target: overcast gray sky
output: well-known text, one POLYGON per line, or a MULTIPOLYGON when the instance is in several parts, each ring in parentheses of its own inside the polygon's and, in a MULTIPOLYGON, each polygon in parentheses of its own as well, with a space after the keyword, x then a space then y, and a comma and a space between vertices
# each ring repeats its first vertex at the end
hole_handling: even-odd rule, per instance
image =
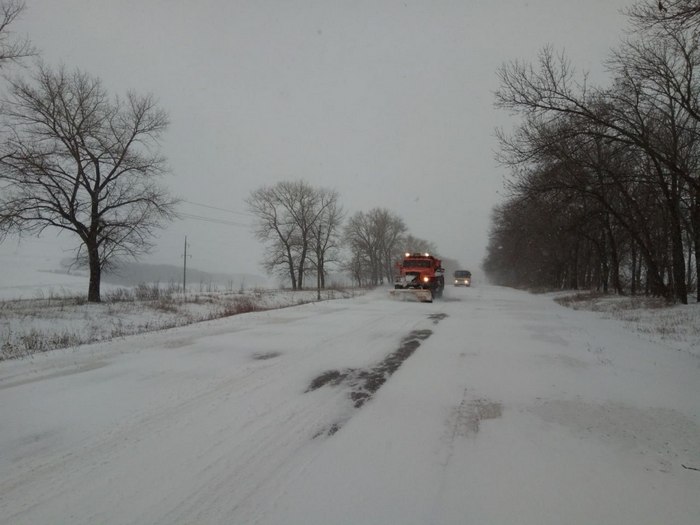
MULTIPOLYGON (((189 237, 191 258, 188 264, 201 270, 260 273, 261 245, 253 238, 243 199, 261 185, 302 178, 313 185, 336 189, 348 214, 377 207, 389 208, 403 218, 412 234, 433 241, 441 254, 459 260, 466 268, 477 269, 485 253, 491 208, 499 201, 505 171, 494 162, 494 127, 509 124, 508 115, 493 109, 493 92, 497 87, 496 70, 505 60, 533 59, 545 43, 566 51, 578 70, 590 70, 594 81, 604 82, 603 61, 622 36, 626 21, 620 10, 633 0, 368 0, 364 1, 110 0, 27 0, 27 10, 13 29, 30 37, 48 64, 78 68, 102 79, 109 93, 122 95, 128 90, 156 95, 172 122, 161 144, 173 173, 164 181, 174 194, 186 200, 181 211, 228 224, 189 219, 177 221, 158 234, 157 248, 147 262, 180 264, 185 234, 189 237)), ((22 250, 13 238, 0 245, 0 254, 22 250)), ((73 239, 62 233, 61 246, 72 246, 73 239)), ((45 238, 46 250, 54 249, 55 240, 45 238)))

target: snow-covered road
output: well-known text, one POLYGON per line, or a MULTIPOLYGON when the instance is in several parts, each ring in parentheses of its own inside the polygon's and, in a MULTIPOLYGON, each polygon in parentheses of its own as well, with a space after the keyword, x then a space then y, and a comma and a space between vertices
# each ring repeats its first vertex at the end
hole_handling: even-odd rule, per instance
POLYGON ((445 300, 430 304, 390 301, 381 290, 356 298, 244 315, 0 364, 0 523, 5 524, 507 524, 697 524, 700 510, 700 450, 700 359, 646 340, 617 323, 556 305, 549 297, 481 285, 470 289, 447 289, 445 300), (394 356, 401 366, 385 366, 394 356))

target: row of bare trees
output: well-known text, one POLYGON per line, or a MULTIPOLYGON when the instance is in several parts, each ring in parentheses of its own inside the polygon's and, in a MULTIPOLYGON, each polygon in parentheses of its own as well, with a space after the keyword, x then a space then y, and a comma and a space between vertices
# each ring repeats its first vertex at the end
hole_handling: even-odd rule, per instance
POLYGON ((303 181, 281 182, 271 186, 265 186, 253 191, 246 201, 249 209, 256 218, 255 233, 256 237, 267 245, 263 263, 266 270, 270 273, 281 272, 288 277, 293 290, 303 289, 305 277, 312 268, 317 277, 316 288, 320 290, 325 287, 326 266, 336 261, 339 244, 339 229, 344 215, 336 191, 320 188, 315 188, 303 181))
POLYGON ((352 277, 354 282, 361 286, 374 286, 387 282, 393 282, 396 270, 396 262, 402 259, 404 252, 437 252, 434 244, 409 234, 408 229, 402 218, 385 208, 375 208, 367 212, 356 212, 348 221, 344 230, 344 238, 349 249, 349 257, 345 263, 344 268, 352 277))
POLYGON ((607 88, 594 87, 578 76, 566 58, 545 47, 535 64, 512 62, 499 69, 500 87, 496 94, 496 105, 520 116, 521 122, 511 134, 500 132, 501 160, 512 168, 508 199, 494 210, 491 237, 483 267, 491 277, 504 284, 523 286, 613 289, 617 292, 646 292, 685 304, 700 271, 700 85, 696 75, 700 62, 700 1, 680 0, 658 7, 658 2, 640 1, 628 11, 633 31, 606 63, 613 82, 607 88))
MULTIPOLYGON (((122 257, 136 257, 149 251, 155 230, 174 216, 176 202, 158 182, 167 171, 164 158, 158 153, 158 140, 169 124, 167 114, 158 107, 153 97, 130 93, 124 98, 110 97, 99 79, 79 71, 69 72, 63 67, 54 69, 39 62, 31 70, 29 78, 8 78, 7 91, 3 96, 0 121, 0 240, 10 233, 39 234, 47 228, 54 228, 78 236, 76 259, 89 267, 88 302, 100 302, 101 270, 122 257)), ((24 2, 17 0, 0 1, 0 65, 34 55, 35 51, 27 40, 12 40, 7 28, 24 9, 24 2)))
POLYGON ((306 282, 307 276, 315 275, 316 279, 314 285, 318 291, 326 287, 326 277, 330 267, 347 272, 358 286, 371 286, 393 281, 396 261, 400 260, 404 251, 436 251, 431 243, 410 235, 403 220, 393 212, 382 208, 375 208, 367 212, 357 212, 346 220, 337 192, 324 188, 314 187, 304 181, 278 183, 271 186, 264 186, 252 192, 246 200, 249 210, 255 218, 255 236, 266 245, 263 264, 268 273, 282 275, 294 290, 309 287, 306 282))

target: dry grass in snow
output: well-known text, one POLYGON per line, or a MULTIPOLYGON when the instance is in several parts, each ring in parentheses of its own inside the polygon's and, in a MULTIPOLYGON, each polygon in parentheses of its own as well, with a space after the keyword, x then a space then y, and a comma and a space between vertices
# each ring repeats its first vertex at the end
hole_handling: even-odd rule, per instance
MULTIPOLYGON (((53 295, 43 298, 0 301, 0 361, 52 350, 185 325, 249 312, 274 309, 317 301, 316 290, 300 291, 260 289, 239 292, 221 291, 181 294, 173 287, 162 288, 156 285, 141 285, 137 287, 112 290, 104 294, 103 302, 98 304, 87 303, 84 296, 53 295)), ((354 296, 358 291, 332 289, 321 291, 322 300, 354 296)))
POLYGON ((606 318, 623 321, 628 329, 638 332, 655 341, 661 342, 700 357, 700 303, 684 305, 671 305, 661 298, 638 296, 621 296, 592 293, 577 293, 556 296, 555 301, 572 309, 599 312, 606 318))

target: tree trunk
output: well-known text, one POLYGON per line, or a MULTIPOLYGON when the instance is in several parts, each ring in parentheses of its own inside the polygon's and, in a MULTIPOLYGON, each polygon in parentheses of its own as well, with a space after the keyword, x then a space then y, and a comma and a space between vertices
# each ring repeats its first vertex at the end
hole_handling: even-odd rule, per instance
POLYGON ((675 299, 682 304, 688 304, 687 294, 687 287, 685 277, 685 256, 682 237, 682 231, 680 223, 676 216, 672 220, 671 230, 672 252, 672 262, 674 286, 674 291, 675 299))
POLYGON ((608 257, 607 234, 604 230, 601 235, 600 246, 600 260, 601 276, 600 276, 603 292, 608 295, 609 289, 609 279, 610 269, 608 257))
POLYGON ((101 266, 99 256, 99 252, 97 246, 89 246, 87 252, 88 250, 89 273, 90 271, 89 281, 88 302, 97 303, 101 302, 100 286, 101 284, 101 266))
POLYGON ((691 213, 691 227, 693 238, 695 262, 695 267, 696 301, 700 304, 700 190, 696 186, 694 200, 691 213))
POLYGON ((317 300, 321 301, 321 284, 320 271, 317 271, 317 300))
POLYGON ((305 244, 303 245, 299 260, 297 273, 298 275, 297 281, 298 289, 301 290, 303 289, 303 285, 307 250, 306 243, 308 241, 304 241, 305 244))
POLYGON ((693 251, 695 245, 693 241, 692 234, 689 230, 686 235, 687 241, 687 248, 686 271, 686 282, 687 290, 688 294, 692 293, 693 288, 694 284, 693 271, 693 267, 692 263, 693 259, 693 251))
POLYGON ((696 272, 695 276, 696 292, 696 302, 700 303, 700 232, 695 234, 695 260, 696 272))
POLYGON ((320 260, 319 267, 320 279, 320 283, 321 289, 325 289, 326 288, 325 277, 325 260, 323 254, 319 255, 320 260))
POLYGON ((293 262, 293 258, 290 250, 288 246, 286 250, 287 252, 287 260, 289 273, 292 286, 292 290, 297 290, 297 284, 295 270, 293 262))
POLYGON ((316 283, 317 293, 317 301, 321 299, 322 278, 323 270, 323 264, 322 257, 317 245, 316 254, 316 275, 317 279, 316 283))
POLYGON ((637 262, 636 243, 632 242, 631 251, 631 276, 630 291, 631 295, 635 296, 638 288, 638 279, 637 275, 638 273, 637 266, 637 262))
POLYGON ((608 243, 611 262, 610 274, 615 291, 619 296, 624 294, 620 280, 620 265, 617 244, 610 223, 610 218, 608 214, 606 214, 605 223, 605 227, 608 238, 608 243))
POLYGON ((577 238, 574 253, 572 261, 573 263, 571 269, 570 282, 569 284, 572 290, 579 290, 579 256, 580 242, 577 238))
POLYGON ((646 295, 650 294, 655 296, 668 297, 669 293, 668 287, 665 285, 664 280, 663 270, 665 267, 665 261, 662 260, 659 264, 644 246, 640 246, 640 257, 644 262, 645 266, 646 286, 645 284, 646 295))
POLYGON ((669 272, 672 277, 673 283, 673 299, 683 304, 687 304, 687 291, 685 271, 685 256, 683 244, 683 237, 682 216, 680 208, 680 203, 681 183, 679 182, 680 176, 676 173, 672 171, 670 174, 671 178, 670 190, 666 195, 666 201, 669 214, 670 227, 671 253, 671 267, 669 272))

